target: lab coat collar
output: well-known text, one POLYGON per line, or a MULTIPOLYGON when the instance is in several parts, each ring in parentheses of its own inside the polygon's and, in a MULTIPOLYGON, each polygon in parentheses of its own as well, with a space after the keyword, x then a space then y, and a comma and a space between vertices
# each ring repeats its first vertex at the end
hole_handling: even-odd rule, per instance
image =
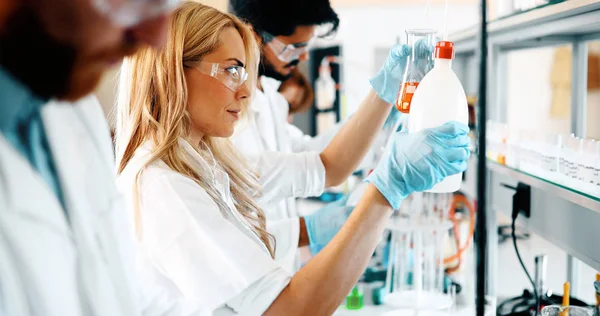
MULTIPOLYGON (((196 164, 195 168, 199 168, 204 172, 211 172, 213 179, 213 185, 217 190, 226 205, 225 209, 218 208, 222 216, 230 221, 249 238, 253 240, 266 254, 270 253, 268 249, 255 232, 250 229, 251 225, 237 210, 234 204, 230 189, 230 178, 226 171, 212 158, 212 153, 205 153, 201 154, 193 145, 183 138, 179 138, 178 142, 181 148, 190 159, 187 163, 196 164)), ((148 140, 144 142, 136 152, 134 158, 139 163, 138 158, 145 162, 148 158, 154 147, 153 142, 148 140)))
MULTIPOLYGON (((214 186, 219 192, 222 198, 226 203, 229 208, 234 208, 233 202, 231 198, 229 178, 228 174, 223 169, 216 161, 212 153, 208 152, 201 154, 195 147, 182 137, 179 137, 178 142, 180 147, 189 159, 187 161, 202 172, 210 172, 214 186)), ((148 160, 155 146, 151 140, 147 140, 140 146, 140 150, 136 151, 136 160, 138 156, 143 161, 148 160)))
POLYGON ((267 110, 269 99, 268 95, 274 92, 277 92, 281 84, 281 82, 275 79, 265 76, 261 76, 259 79, 262 87, 262 91, 257 87, 255 90, 255 96, 252 101, 251 108, 254 113, 259 113, 262 111, 267 110))

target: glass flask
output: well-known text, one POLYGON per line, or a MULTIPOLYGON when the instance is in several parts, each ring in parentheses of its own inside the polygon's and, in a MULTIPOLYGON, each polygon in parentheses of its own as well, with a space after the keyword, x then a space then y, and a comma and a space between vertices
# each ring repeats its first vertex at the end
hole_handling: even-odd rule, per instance
POLYGON ((434 66, 433 50, 435 43, 435 35, 437 31, 433 29, 410 29, 406 31, 407 39, 407 43, 411 48, 411 54, 408 59, 406 65, 401 86, 398 93, 398 97, 396 103, 396 107, 400 112, 408 114, 410 111, 410 106, 414 93, 417 88, 419 83, 423 78, 434 66))

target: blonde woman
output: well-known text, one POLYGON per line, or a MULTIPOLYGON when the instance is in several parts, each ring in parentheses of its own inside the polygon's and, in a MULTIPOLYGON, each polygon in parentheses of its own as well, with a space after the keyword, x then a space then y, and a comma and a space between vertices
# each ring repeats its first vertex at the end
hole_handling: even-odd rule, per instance
MULTIPOLYGON (((413 135, 397 134, 385 158, 368 180, 371 184, 344 227, 322 251, 292 277, 273 260, 275 241, 266 230, 264 214, 255 201, 260 192, 255 174, 248 170, 227 139, 233 132, 235 123, 245 114, 257 75, 258 51, 251 31, 234 17, 197 3, 187 2, 173 14, 166 46, 161 51, 145 50, 125 62, 122 75, 117 136, 117 152, 119 163, 118 185, 135 212, 138 236, 145 258, 144 262, 158 281, 190 301, 222 314, 265 315, 331 315, 364 269, 394 208, 411 192, 430 188, 444 177, 465 170, 468 153, 467 127, 454 123, 413 135)), ((385 113, 382 118, 374 115, 376 130, 383 124, 385 113)), ((281 162, 295 157, 290 154, 281 158, 281 162)), ((385 103, 374 100, 376 105, 385 103)))

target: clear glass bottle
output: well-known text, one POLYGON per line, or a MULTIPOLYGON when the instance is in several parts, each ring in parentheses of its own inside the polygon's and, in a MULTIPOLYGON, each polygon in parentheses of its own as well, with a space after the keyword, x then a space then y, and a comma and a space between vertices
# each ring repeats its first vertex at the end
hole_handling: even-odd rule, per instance
POLYGON ((412 49, 411 54, 404 70, 403 79, 398 95, 396 103, 396 108, 401 112, 407 114, 410 112, 410 105, 414 94, 420 82, 423 78, 434 66, 433 48, 435 44, 435 35, 437 31, 433 29, 410 29, 406 31, 407 39, 407 43, 412 49))
POLYGON ((509 127, 508 146, 508 150, 506 160, 506 165, 514 169, 520 169, 521 153, 521 137, 522 133, 517 127, 511 126, 509 127))
POLYGON ((549 134, 545 136, 545 137, 542 149, 543 169, 543 178, 552 181, 556 182, 558 179, 557 175, 559 167, 559 161, 562 144, 562 136, 557 134, 549 134))
POLYGON ((582 159, 583 139, 576 137, 571 137, 568 141, 566 160, 567 166, 568 177, 567 186, 573 189, 578 190, 582 190, 582 184, 579 180, 579 172, 580 160, 582 159))
POLYGON ((589 194, 596 195, 597 191, 595 173, 595 168, 597 163, 598 151, 598 142, 592 139, 585 139, 583 146, 583 157, 579 170, 579 177, 583 184, 583 188, 584 192, 589 194))
POLYGON ((561 134, 561 149, 559 161, 559 168, 557 178, 557 182, 562 183, 568 186, 569 180, 570 182, 569 171, 568 157, 569 155, 569 143, 572 138, 575 138, 574 134, 561 134))

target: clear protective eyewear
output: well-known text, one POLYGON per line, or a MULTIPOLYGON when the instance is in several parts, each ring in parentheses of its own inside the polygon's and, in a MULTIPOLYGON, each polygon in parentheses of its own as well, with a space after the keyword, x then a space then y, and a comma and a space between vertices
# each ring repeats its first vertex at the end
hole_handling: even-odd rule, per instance
POLYGON ((215 78, 218 80, 233 92, 237 92, 248 79, 248 73, 244 67, 237 65, 225 65, 216 63, 197 61, 191 62, 183 62, 185 66, 194 68, 202 73, 215 78))
POLYGON ((143 21, 171 11, 177 7, 181 0, 91 0, 98 11, 105 15, 115 24, 124 27, 130 27, 143 21))
POLYGON ((305 43, 295 44, 286 44, 281 41, 271 34, 267 32, 261 32, 261 34, 268 47, 275 53, 280 60, 284 62, 289 63, 295 60, 299 59, 300 56, 308 51, 314 41, 315 36, 309 41, 305 43))

